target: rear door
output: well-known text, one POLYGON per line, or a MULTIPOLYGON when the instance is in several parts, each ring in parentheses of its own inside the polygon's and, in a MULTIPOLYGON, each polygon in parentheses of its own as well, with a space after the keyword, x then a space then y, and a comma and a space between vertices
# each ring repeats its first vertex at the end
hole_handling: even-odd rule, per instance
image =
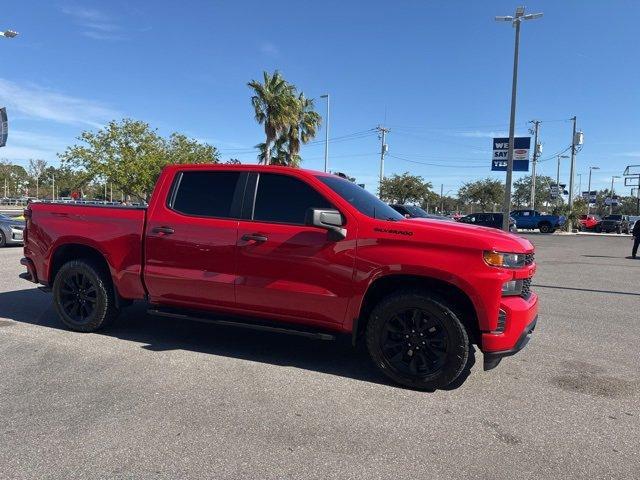
POLYGON ((342 323, 349 299, 352 295, 357 227, 354 220, 344 216, 348 235, 346 239, 337 241, 329 236, 326 229, 305 225, 305 214, 309 208, 336 208, 325 197, 310 184, 297 177, 278 173, 253 174, 248 183, 243 218, 239 223, 238 238, 238 278, 236 290, 238 308, 280 318, 327 323, 342 323))
POLYGON ((235 307, 236 247, 239 215, 244 188, 248 174, 239 170, 231 171, 186 169, 176 174, 166 202, 156 202, 153 211, 149 213, 146 230, 146 259, 144 279, 152 303, 198 308, 235 307))

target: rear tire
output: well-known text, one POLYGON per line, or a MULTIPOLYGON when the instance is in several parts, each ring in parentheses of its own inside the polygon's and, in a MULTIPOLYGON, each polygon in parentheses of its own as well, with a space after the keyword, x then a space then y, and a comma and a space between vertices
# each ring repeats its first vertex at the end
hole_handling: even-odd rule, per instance
POLYGON ((466 329, 453 311, 438 297, 416 290, 406 290, 391 295, 381 300, 371 313, 366 330, 366 342, 371 359, 381 372, 396 383, 415 389, 432 391, 436 389, 443 388, 455 381, 462 373, 467 365, 471 347, 466 329))
POLYGON ((5 247, 6 245, 6 239, 4 234, 1 230, 0 233, 0 248, 5 247))
POLYGON ((95 263, 89 260, 74 260, 66 263, 59 270, 55 278, 53 286, 54 306, 62 322, 70 329, 81 332, 93 332, 105 326, 119 314, 115 305, 113 288, 108 272, 95 263))

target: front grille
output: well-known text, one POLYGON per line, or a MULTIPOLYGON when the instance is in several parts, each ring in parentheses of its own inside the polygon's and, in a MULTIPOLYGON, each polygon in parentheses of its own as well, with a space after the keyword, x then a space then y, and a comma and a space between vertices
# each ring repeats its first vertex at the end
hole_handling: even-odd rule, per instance
POLYGON ((497 329, 494 331, 500 333, 504 332, 506 324, 506 312, 503 310, 499 310, 498 321, 497 329))
POLYGON ((529 265, 533 263, 535 254, 533 253, 527 253, 529 254, 525 254, 525 265, 529 265))
POLYGON ((524 299, 528 299, 531 295, 531 282, 532 280, 533 279, 530 278, 523 280, 523 283, 521 292, 520 296, 524 299))

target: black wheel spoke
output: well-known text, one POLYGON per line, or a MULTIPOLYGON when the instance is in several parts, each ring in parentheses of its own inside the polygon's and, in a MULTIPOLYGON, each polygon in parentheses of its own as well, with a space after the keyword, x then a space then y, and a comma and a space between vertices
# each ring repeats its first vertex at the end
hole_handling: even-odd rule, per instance
POLYGON ((441 318, 421 308, 412 307, 397 312, 389 317, 384 326, 381 338, 381 350, 383 355, 393 369, 399 373, 413 377, 428 377, 439 371, 445 365, 448 348, 448 336, 441 318))
POLYGON ((63 279, 60 288, 60 303, 62 308, 71 319, 75 322, 82 323, 88 321, 93 314, 98 301, 98 290, 91 277, 81 272, 76 272, 63 279))

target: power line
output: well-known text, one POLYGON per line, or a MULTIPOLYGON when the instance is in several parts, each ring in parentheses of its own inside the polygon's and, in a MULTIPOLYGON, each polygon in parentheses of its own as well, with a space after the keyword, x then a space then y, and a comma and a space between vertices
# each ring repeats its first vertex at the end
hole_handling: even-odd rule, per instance
POLYGON ((426 162, 422 162, 405 158, 400 157, 392 154, 386 154, 390 157, 403 161, 411 163, 429 166, 438 167, 447 167, 456 168, 454 167, 463 168, 487 168, 487 164, 481 165, 470 165, 466 164, 462 165, 450 164, 441 164, 426 162))

